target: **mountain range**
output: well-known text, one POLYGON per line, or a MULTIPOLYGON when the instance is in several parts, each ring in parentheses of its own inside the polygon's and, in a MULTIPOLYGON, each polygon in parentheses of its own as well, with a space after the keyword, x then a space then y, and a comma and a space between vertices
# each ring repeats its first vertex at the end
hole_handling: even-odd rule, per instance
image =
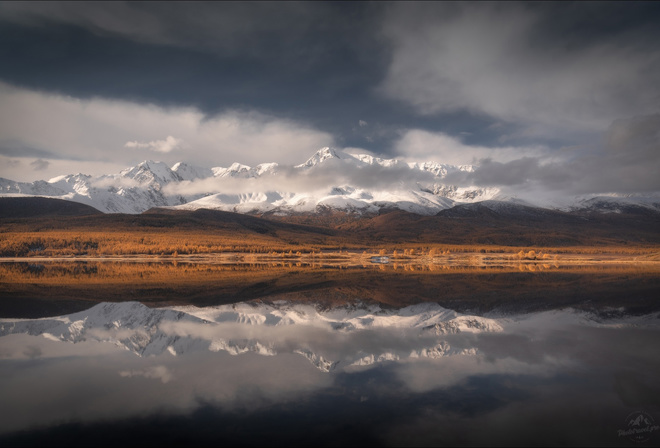
POLYGON ((516 195, 504 195, 499 188, 479 186, 459 187, 446 181, 447 177, 457 173, 470 173, 476 169, 473 165, 451 165, 434 162, 407 163, 397 159, 383 159, 368 155, 354 155, 325 146, 303 163, 295 166, 286 166, 275 163, 263 163, 252 167, 238 163, 225 167, 204 168, 179 162, 170 167, 162 162, 146 161, 115 174, 93 176, 79 173, 58 176, 49 180, 21 182, 0 178, 0 196, 38 196, 63 199, 89 205, 104 213, 121 213, 138 214, 155 207, 195 210, 202 208, 250 214, 281 216, 339 211, 361 216, 375 215, 384 210, 398 209, 420 215, 433 215, 458 205, 490 201, 558 209, 564 211, 585 210, 621 213, 631 208, 660 212, 660 196, 622 196, 618 195, 582 196, 535 203, 521 200, 516 195))

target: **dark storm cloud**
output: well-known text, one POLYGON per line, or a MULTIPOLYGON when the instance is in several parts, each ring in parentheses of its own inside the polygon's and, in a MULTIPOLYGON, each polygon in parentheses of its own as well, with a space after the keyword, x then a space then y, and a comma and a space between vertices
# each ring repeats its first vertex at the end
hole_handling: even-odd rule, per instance
MULTIPOLYGON (((13 84, 86 98, 99 96, 166 105, 195 106, 212 115, 229 108, 254 109, 307 123, 332 134, 340 145, 362 147, 388 155, 400 129, 409 128, 441 129, 451 133, 470 132, 469 142, 483 144, 494 135, 486 128, 494 122, 483 114, 454 110, 443 111, 441 119, 411 114, 411 109, 381 96, 374 90, 383 80, 390 62, 391 47, 382 38, 383 5, 364 3, 212 3, 190 5, 181 3, 65 3, 52 4, 0 4, 0 20, 6 20, 0 30, 0 56, 11 63, 0 68, 0 78, 13 84), (362 119, 371 125, 355 133, 356 124, 362 119)), ((512 131, 516 126, 506 125, 506 130, 512 131)))
POLYGON ((601 130, 615 119, 629 116, 656 112, 660 102, 660 88, 656 81, 660 73, 660 50, 655 43, 660 37, 657 23, 660 13, 659 5, 614 3, 561 5, 550 3, 444 3, 395 4, 390 7, 384 23, 384 32, 393 47, 393 56, 381 92, 412 106, 420 113, 433 115, 450 110, 462 109, 487 114, 505 121, 525 125, 517 132, 522 136, 547 136, 558 133, 584 136, 601 130))
POLYGON ((78 25, 100 36, 115 35, 136 41, 168 46, 189 47, 221 55, 238 55, 242 57, 271 59, 321 56, 320 51, 329 49, 336 45, 330 40, 341 41, 346 37, 341 34, 351 30, 355 19, 361 19, 365 9, 360 7, 326 3, 312 4, 301 2, 262 3, 250 2, 198 3, 192 6, 174 2, 115 2, 97 3, 60 2, 48 4, 31 4, 11 3, 3 5, 2 10, 6 19, 33 26, 44 26, 54 22, 78 25), (320 49, 306 44, 304 40, 319 32, 331 34, 334 39, 325 39, 320 49))
POLYGON ((14 84, 60 92, 83 97, 100 96, 153 102, 166 105, 195 105, 211 115, 229 108, 251 108, 314 124, 320 128, 360 142, 367 141, 349 131, 359 119, 369 119, 382 108, 375 105, 369 89, 379 81, 387 61, 387 50, 377 43, 375 28, 379 9, 369 4, 351 5, 343 3, 221 3, 116 3, 35 5, 5 4, 0 11, 0 18, 7 20, 0 29, 1 41, 0 56, 11 63, 0 68, 0 77, 14 84))
POLYGON ((660 190, 660 125, 660 114, 654 114, 615 121, 609 128, 603 142, 584 155, 573 161, 569 161, 568 168, 575 179, 575 183, 579 189, 585 192, 592 190, 599 191, 610 191, 614 189, 624 192, 645 191, 655 191, 660 190))
MULTIPOLYGON (((398 3, 212 2, 195 3, 143 2, 62 2, 56 3, 0 2, 0 79, 9 85, 81 99, 118 99, 167 107, 193 107, 208 119, 231 111, 255 112, 295 122, 301 127, 329 135, 337 146, 363 148, 384 156, 434 153, 432 149, 408 151, 403 143, 410 132, 440 133, 461 141, 465 147, 478 147, 479 159, 493 159, 469 180, 483 183, 490 178, 510 186, 523 185, 526 172, 532 180, 582 191, 607 185, 609 190, 630 190, 641 184, 647 189, 655 185, 642 165, 625 160, 614 168, 600 165, 599 159, 616 159, 608 147, 596 141, 613 121, 657 113, 660 106, 660 51, 655 43, 660 39, 660 4, 625 2, 555 4, 551 3, 398 3), (576 172, 578 166, 593 172, 594 161, 611 183, 597 182, 595 175, 576 172), (567 152, 560 147, 580 147, 567 170, 560 163, 567 152), (529 148, 545 147, 546 155, 530 154, 529 148), (592 180, 582 182, 577 174, 592 180)), ((173 133, 142 136, 140 141, 159 141, 170 135, 192 141, 173 133)), ((636 155, 653 157, 653 153, 634 147, 636 155)))
POLYGON ((0 155, 18 157, 31 157, 54 158, 59 158, 58 154, 38 148, 21 143, 23 142, 11 141, 0 141, 0 155))

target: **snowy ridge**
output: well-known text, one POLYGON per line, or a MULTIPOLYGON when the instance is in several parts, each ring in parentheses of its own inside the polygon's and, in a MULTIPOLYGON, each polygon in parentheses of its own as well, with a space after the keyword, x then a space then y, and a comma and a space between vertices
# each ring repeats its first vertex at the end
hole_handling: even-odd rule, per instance
POLYGON ((148 185, 156 187, 161 187, 166 184, 172 182, 177 182, 183 180, 180 176, 169 168, 164 162, 145 161, 132 168, 128 168, 120 172, 118 178, 124 178, 131 179, 142 185, 148 185))
POLYGON ((190 165, 183 162, 178 162, 173 165, 171 170, 175 173, 183 180, 190 181, 207 178, 213 176, 213 169, 200 167, 190 165))
POLYGON ((332 148, 328 147, 324 147, 319 150, 303 164, 297 165, 294 167, 300 169, 310 168, 321 164, 321 163, 330 161, 347 160, 351 161, 356 160, 360 160, 355 157, 342 151, 332 148))
POLYGON ((583 210, 587 210, 599 212, 606 212, 621 213, 631 211, 635 209, 640 210, 645 210, 660 211, 660 196, 656 194, 647 196, 633 195, 619 195, 611 194, 609 195, 602 195, 594 197, 582 197, 576 200, 570 205, 563 207, 566 211, 583 210))
POLYGON ((409 361, 419 359, 438 359, 446 356, 477 355, 479 350, 472 347, 454 348, 447 338, 453 335, 483 333, 501 333, 514 326, 527 325, 538 328, 553 322, 593 326, 658 325, 657 316, 647 316, 606 321, 589 314, 570 310, 552 311, 512 317, 487 317, 464 315, 432 303, 419 304, 396 310, 384 310, 377 306, 357 305, 320 310, 313 306, 279 302, 271 305, 243 303, 204 308, 189 306, 152 309, 137 302, 101 303, 85 311, 57 317, 38 319, 0 319, 0 337, 15 334, 28 334, 63 343, 89 341, 110 344, 140 356, 181 355, 197 351, 224 352, 235 356, 250 353, 263 356, 275 356, 282 353, 292 353, 302 356, 322 372, 330 372, 341 366, 356 367, 391 361, 409 361), (331 340, 339 347, 344 347, 341 355, 327 351, 327 340, 331 340), (370 339, 391 341, 385 345, 363 342, 370 339))
MULTIPOLYGON (((327 209, 338 210, 358 214, 376 214, 383 208, 395 208, 423 215, 432 215, 443 209, 450 208, 458 202, 469 202, 494 198, 499 194, 499 189, 474 187, 460 189, 437 183, 427 186, 419 185, 414 189, 403 189, 395 185, 385 190, 357 188, 350 185, 333 185, 324 190, 313 192, 289 192, 273 191, 265 193, 235 194, 211 194, 175 207, 175 208, 193 210, 200 208, 206 208, 243 213, 259 213, 268 212, 281 215, 296 213, 312 213, 327 209)), ((297 170, 306 171, 322 165, 327 166, 335 165, 340 167, 346 165, 359 168, 374 165, 386 168, 397 167, 412 170, 427 171, 440 179, 450 172, 472 170, 473 166, 463 166, 459 167, 431 162, 419 164, 404 163, 396 159, 383 159, 368 155, 353 155, 333 148, 325 147, 318 151, 304 163, 293 167, 297 170)), ((234 164, 228 168, 213 168, 214 177, 255 178, 265 174, 277 174, 278 164, 272 163, 259 165, 253 168, 245 165, 234 164)))
MULTIPOLYGON (((440 182, 407 190, 396 186, 368 190, 349 185, 331 185, 319 191, 282 191, 277 188, 277 177, 269 178, 265 185, 272 185, 268 191, 257 191, 239 194, 213 191, 213 179, 253 180, 265 176, 277 176, 281 167, 276 163, 263 163, 253 167, 239 163, 224 167, 203 168, 179 162, 170 167, 161 162, 145 161, 118 173, 95 177, 82 174, 56 176, 48 181, 37 181, 30 183, 0 179, 0 196, 42 196, 81 202, 107 213, 141 213, 153 207, 172 207, 192 210, 205 208, 244 213, 261 213, 268 212, 283 215, 294 213, 313 213, 320 210, 331 209, 361 214, 376 213, 383 208, 398 208, 415 213, 430 215, 453 206, 455 202, 495 197, 497 190, 473 187, 466 191, 439 187, 440 182), (177 186, 186 186, 199 181, 208 181, 211 190, 179 195, 177 186)), ((429 172, 439 180, 449 172, 473 169, 469 167, 457 167, 431 162, 419 164, 407 164, 395 159, 383 159, 367 155, 352 155, 333 148, 326 147, 320 149, 304 163, 293 167, 294 172, 303 172, 320 167, 342 166, 346 164, 356 168, 378 166, 387 169, 394 167, 429 172)))
MULTIPOLYGON (((337 210, 359 215, 377 213, 381 210, 395 208, 422 215, 432 215, 456 205, 486 201, 517 202, 516 196, 504 196, 497 187, 479 186, 460 187, 444 183, 444 178, 454 173, 475 171, 474 165, 451 165, 435 162, 406 163, 397 159, 384 159, 365 154, 354 155, 326 146, 312 155, 305 163, 283 169, 276 163, 263 163, 253 167, 236 162, 228 167, 202 168, 179 162, 170 167, 162 162, 146 161, 117 173, 95 177, 83 174, 61 175, 46 181, 20 182, 0 178, 0 196, 42 196, 81 202, 107 213, 141 213, 153 207, 168 207, 192 210, 204 208, 243 213, 286 215, 298 213, 314 213, 329 210, 337 210), (317 186, 306 192, 305 183, 285 182, 289 187, 285 189, 279 181, 299 177, 303 180, 321 178, 336 179, 331 173, 353 172, 353 176, 373 178, 386 175, 398 181, 379 182, 368 188, 331 180, 323 187, 317 186), (249 188, 237 188, 243 193, 235 193, 237 186, 243 184, 249 188)), ((567 211, 581 210, 612 213, 649 211, 660 212, 660 195, 647 196, 617 195, 586 196, 571 198, 557 198, 528 205, 567 211)))

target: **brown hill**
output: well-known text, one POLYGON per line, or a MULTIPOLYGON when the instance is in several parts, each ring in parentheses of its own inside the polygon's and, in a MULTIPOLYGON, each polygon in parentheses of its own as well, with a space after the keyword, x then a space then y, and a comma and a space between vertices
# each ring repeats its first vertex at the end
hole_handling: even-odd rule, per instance
POLYGON ((153 209, 140 215, 118 214, 98 214, 74 217, 55 215, 45 215, 26 217, 10 217, 0 216, 0 230, 4 236, 0 240, 0 256, 129 255, 137 254, 160 255, 227 252, 260 252, 298 250, 314 246, 325 246, 334 240, 336 232, 331 229, 279 222, 236 213, 208 210, 184 211, 161 209, 153 209))
POLYGON ((660 213, 602 213, 592 212, 570 213, 511 204, 493 203, 461 205, 441 212, 434 216, 422 216, 398 210, 367 217, 340 216, 336 213, 312 216, 305 225, 303 216, 268 218, 228 212, 201 209, 193 211, 162 209, 152 209, 140 215, 116 214, 102 214, 89 207, 71 202, 42 198, 5 198, 1 202, 0 229, 5 236, 0 242, 0 256, 7 256, 70 254, 182 254, 237 251, 309 251, 323 249, 406 248, 440 245, 540 247, 597 246, 657 246, 660 242, 660 213))
POLYGON ((41 197, 0 197, 0 216, 4 219, 35 217, 45 217, 64 216, 68 217, 77 216, 84 216, 102 214, 100 211, 88 205, 72 201, 41 197))
POLYGON ((508 205, 494 209, 481 204, 468 204, 441 211, 436 216, 422 216, 398 210, 368 219, 358 220, 339 225, 338 229, 351 234, 358 239, 396 243, 405 242, 413 243, 524 246, 577 246, 600 245, 654 245, 660 243, 660 215, 656 213, 648 214, 586 213, 572 213, 515 205, 508 205))

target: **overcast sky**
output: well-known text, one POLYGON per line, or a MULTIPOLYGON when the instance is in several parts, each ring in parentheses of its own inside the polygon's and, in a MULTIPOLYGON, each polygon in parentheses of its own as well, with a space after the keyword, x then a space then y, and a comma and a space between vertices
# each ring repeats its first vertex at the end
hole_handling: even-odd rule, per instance
POLYGON ((273 2, 143 2, 0 2, 0 177, 21 180, 47 179, 57 174, 115 172, 146 159, 224 167, 236 162, 252 165, 264 162, 300 164, 323 145, 411 161, 430 160, 453 164, 478 163, 483 167, 462 182, 510 186, 533 183, 538 188, 564 188, 576 193, 660 191, 660 12, 660 3, 610 2, 551 3, 273 2))

